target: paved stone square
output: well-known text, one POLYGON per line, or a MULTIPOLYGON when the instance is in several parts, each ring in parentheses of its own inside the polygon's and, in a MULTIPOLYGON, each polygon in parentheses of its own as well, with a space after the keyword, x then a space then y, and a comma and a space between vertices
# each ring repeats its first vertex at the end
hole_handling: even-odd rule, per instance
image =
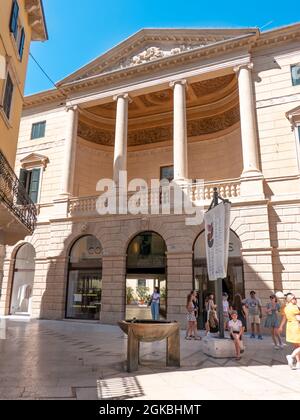
POLYGON ((279 350, 274 350, 270 337, 264 337, 263 341, 245 338, 246 350, 240 362, 233 359, 213 359, 202 353, 202 341, 184 340, 185 331, 181 331, 181 368, 165 368, 165 342, 151 343, 143 343, 141 348, 142 364, 138 372, 131 374, 126 373, 126 351, 127 339, 118 327, 81 322, 59 321, 43 321, 7 320, 7 340, 0 340, 0 399, 39 399, 85 400, 108 399, 165 400, 258 399, 299 399, 300 387, 300 370, 293 371, 288 368, 285 355, 289 353, 289 347, 279 350))

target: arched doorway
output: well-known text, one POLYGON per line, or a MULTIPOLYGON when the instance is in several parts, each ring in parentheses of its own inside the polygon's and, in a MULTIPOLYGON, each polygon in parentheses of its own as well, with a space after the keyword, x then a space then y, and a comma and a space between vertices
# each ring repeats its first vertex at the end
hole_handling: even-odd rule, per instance
POLYGON ((13 283, 11 296, 10 313, 12 315, 31 315, 32 295, 33 285, 34 281, 35 265, 35 250, 31 244, 23 244, 19 249, 16 254, 14 267, 13 278, 13 283))
MULTIPOLYGON (((199 321, 200 327, 204 327, 204 303, 206 296, 212 293, 216 296, 216 282, 209 281, 208 277, 206 260, 205 237, 205 233, 203 230, 198 237, 195 242, 193 251, 194 287, 199 293, 199 321)), ((233 301, 234 296, 238 293, 245 297, 245 293, 243 267, 241 252, 241 242, 237 235, 230 229, 229 252, 229 258, 228 263, 227 278, 223 280, 223 292, 227 292, 229 302, 233 301)))
POLYGON ((87 235, 77 240, 72 247, 69 256, 67 293, 66 312, 66 318, 92 320, 99 320, 101 307, 102 281, 102 247, 97 238, 91 235, 87 235))
POLYGON ((127 254, 126 292, 126 319, 130 319, 134 318, 141 319, 151 319, 151 311, 148 305, 149 299, 154 290, 154 287, 159 287, 160 291, 160 318, 166 318, 167 310, 166 254, 167 248, 164 240, 158 233, 147 231, 139 234, 133 238, 128 247, 127 254))

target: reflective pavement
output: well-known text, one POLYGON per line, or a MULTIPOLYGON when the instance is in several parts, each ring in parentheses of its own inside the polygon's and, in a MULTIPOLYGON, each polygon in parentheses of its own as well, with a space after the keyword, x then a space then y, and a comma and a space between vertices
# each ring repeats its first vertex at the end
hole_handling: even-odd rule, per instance
POLYGON ((6 339, 0 339, 0 399, 62 399, 67 400, 94 399, 108 399, 177 400, 181 399, 194 400, 221 399, 299 399, 300 387, 300 370, 291 370, 286 364, 286 356, 289 352, 289 347, 279 350, 274 349, 270 337, 264 337, 263 341, 245 338, 246 349, 241 360, 229 359, 214 359, 203 354, 201 341, 184 340, 185 332, 181 331, 181 368, 166 368, 165 363, 165 342, 141 343, 141 365, 138 372, 130 374, 126 373, 126 351, 127 339, 118 327, 89 323, 65 321, 30 321, 25 318, 15 320, 6 320, 6 339))

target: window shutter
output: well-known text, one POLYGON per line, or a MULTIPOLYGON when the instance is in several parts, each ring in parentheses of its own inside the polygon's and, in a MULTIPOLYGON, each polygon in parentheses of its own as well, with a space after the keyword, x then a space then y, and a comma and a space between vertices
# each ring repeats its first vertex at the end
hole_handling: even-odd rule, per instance
POLYGON ((27 182, 29 174, 28 170, 22 169, 21 168, 19 177, 20 185, 17 200, 17 204, 23 204, 23 196, 22 192, 23 188, 22 188, 23 186, 26 192, 26 190, 27 182))
POLYGON ((22 28, 21 33, 19 48, 19 55, 22 61, 24 49, 25 43, 25 32, 24 28, 22 28))
POLYGON ((45 137, 45 135, 46 121, 42 121, 44 122, 35 123, 32 125, 31 138, 32 139, 36 139, 45 137))
POLYGON ((4 98, 3 107, 5 113, 8 119, 10 118, 10 116, 12 100, 14 86, 9 73, 8 72, 6 83, 4 98))
POLYGON ((293 86, 300 85, 300 63, 297 64, 292 66, 291 67, 292 84, 293 86))
POLYGON ((12 8, 11 18, 10 23, 10 32, 14 34, 15 39, 17 39, 18 27, 19 6, 16 0, 14 0, 12 8))
POLYGON ((33 169, 31 173, 31 176, 29 190, 29 195, 32 201, 36 204, 38 200, 39 185, 40 177, 40 169, 33 169))

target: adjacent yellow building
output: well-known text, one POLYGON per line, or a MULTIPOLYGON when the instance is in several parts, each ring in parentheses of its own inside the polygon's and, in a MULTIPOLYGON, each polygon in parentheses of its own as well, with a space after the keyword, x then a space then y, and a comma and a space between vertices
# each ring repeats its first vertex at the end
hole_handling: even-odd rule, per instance
POLYGON ((0 9, 0 244, 12 244, 23 238, 29 233, 33 231, 35 220, 35 209, 16 177, 13 170, 15 162, 16 153, 20 122, 23 104, 23 95, 31 41, 44 41, 48 38, 42 2, 41 0, 1 0, 0 9))

